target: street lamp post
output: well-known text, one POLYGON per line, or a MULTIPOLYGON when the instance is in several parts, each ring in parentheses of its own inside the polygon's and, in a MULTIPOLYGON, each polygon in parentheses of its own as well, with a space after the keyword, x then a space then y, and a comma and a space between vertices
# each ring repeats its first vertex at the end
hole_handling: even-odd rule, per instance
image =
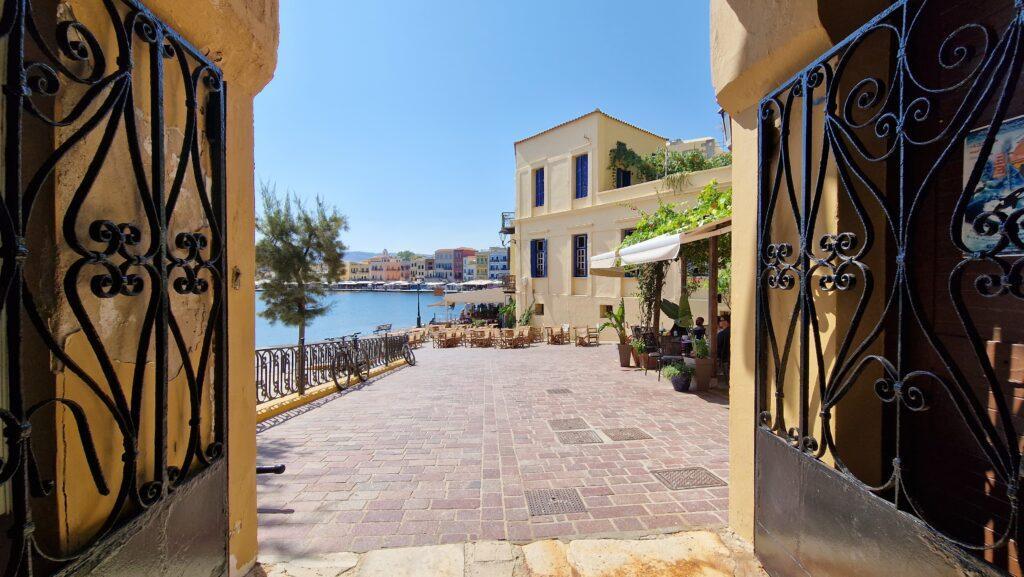
MULTIPOLYGON (((416 327, 421 329, 422 325, 421 321, 420 304, 420 293, 423 286, 417 286, 416 292, 417 296, 417 322, 416 327)), ((417 280, 418 285, 422 285, 422 278, 417 280)))

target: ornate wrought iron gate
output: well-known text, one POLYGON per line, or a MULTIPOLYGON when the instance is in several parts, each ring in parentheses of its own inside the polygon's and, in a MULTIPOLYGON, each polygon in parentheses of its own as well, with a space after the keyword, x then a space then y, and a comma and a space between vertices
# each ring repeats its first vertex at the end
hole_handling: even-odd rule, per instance
POLYGON ((215 63, 135 0, 87 0, 60 4, 52 0, 5 0, 0 18, 3 63, 3 187, 0 208, 0 290, 4 328, 0 386, 0 414, 6 442, 0 471, 0 573, 3 577, 87 573, 97 567, 105 575, 211 574, 226 563, 226 451, 225 160, 225 84, 215 63))
POLYGON ((904 0, 894 4, 763 99, 760 106, 757 316, 758 393, 756 550, 774 575, 951 575, 1023 572, 1015 552, 1021 536, 1021 438, 1024 344, 1024 103, 1019 87, 1024 46, 1024 8, 1019 0, 954 1, 904 0))

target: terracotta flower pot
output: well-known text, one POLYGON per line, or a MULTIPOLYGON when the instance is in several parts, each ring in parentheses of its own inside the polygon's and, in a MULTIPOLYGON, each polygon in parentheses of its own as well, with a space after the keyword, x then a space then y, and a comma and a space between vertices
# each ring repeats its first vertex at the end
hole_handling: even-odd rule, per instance
POLYGON ((620 367, 626 368, 630 367, 630 363, 631 357, 633 351, 632 347, 628 344, 618 344, 617 347, 619 357, 620 367))
POLYGON ((712 360, 708 358, 698 358, 694 360, 696 362, 694 377, 695 383, 694 390, 701 391, 710 390, 711 382, 713 375, 713 369, 714 365, 712 360))

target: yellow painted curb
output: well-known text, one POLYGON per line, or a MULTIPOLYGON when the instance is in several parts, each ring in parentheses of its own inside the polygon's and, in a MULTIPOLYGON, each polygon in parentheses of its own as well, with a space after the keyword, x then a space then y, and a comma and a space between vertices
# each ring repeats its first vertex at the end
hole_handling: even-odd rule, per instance
MULTIPOLYGON (((307 390, 304 395, 294 393, 264 404, 257 407, 257 424, 293 409, 300 407, 338 391, 340 389, 332 382, 313 387, 307 390)), ((404 359, 400 359, 387 365, 371 369, 370 374, 371 379, 396 369, 406 364, 404 359)))

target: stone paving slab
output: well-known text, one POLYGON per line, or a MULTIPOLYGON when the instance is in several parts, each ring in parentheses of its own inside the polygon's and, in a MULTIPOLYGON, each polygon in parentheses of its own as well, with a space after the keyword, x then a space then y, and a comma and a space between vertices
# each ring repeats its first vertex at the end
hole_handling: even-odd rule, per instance
POLYGON ((484 539, 525 543, 536 539, 619 536, 723 526, 726 520, 728 487, 670 491, 650 471, 701 466, 728 482, 728 405, 722 393, 675 393, 667 380, 657 381, 656 374, 618 368, 614 346, 581 348, 538 345, 522 350, 468 349, 419 349, 418 363, 272 426, 258 435, 259 464, 286 464, 286 474, 258 476, 260 554, 285 559, 344 551, 363 552, 382 548, 459 543, 484 539), (548 421, 579 418, 596 434, 605 429, 637 427, 653 438, 574 445, 563 445, 548 421), (530 517, 525 496, 527 489, 577 489, 586 512, 530 517), (569 388, 572 394, 547 394, 552 387, 569 388))
POLYGON ((331 557, 301 558, 285 562, 263 563, 251 572, 250 577, 767 577, 748 544, 727 532, 694 531, 672 535, 662 535, 638 539, 578 539, 567 543, 557 540, 537 541, 521 547, 506 542, 494 541, 378 550, 344 559, 342 564, 330 566, 331 557))

